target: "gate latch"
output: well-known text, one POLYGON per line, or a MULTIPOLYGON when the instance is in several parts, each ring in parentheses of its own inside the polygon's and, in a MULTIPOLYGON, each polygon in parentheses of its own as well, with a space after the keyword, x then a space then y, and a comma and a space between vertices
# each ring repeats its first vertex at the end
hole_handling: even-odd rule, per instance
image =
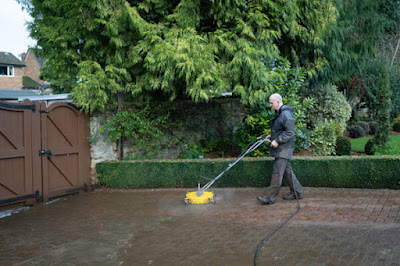
POLYGON ((39 156, 46 156, 46 154, 49 160, 53 155, 51 151, 52 150, 39 150, 39 156))

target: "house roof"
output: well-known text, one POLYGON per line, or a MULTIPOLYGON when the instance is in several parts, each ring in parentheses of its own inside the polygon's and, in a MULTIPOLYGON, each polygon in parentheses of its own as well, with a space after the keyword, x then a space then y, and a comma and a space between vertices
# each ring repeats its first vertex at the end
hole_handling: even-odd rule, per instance
POLYGON ((0 52, 0 64, 11 65, 16 66, 20 66, 22 67, 26 65, 15 56, 11 53, 7 52, 0 52))
POLYGON ((31 48, 29 48, 26 55, 24 59, 24 62, 26 62, 30 53, 32 53, 32 54, 39 65, 40 69, 41 68, 43 67, 46 60, 46 58, 40 57, 39 57, 35 54, 35 50, 31 48))
POLYGON ((27 76, 23 76, 23 87, 26 88, 40 88, 41 86, 41 84, 40 84, 31 78, 27 76))
POLYGON ((37 96, 41 95, 37 92, 32 90, 23 90, 5 89, 0 89, 0 100, 18 100, 18 98, 23 97, 28 97, 37 96))

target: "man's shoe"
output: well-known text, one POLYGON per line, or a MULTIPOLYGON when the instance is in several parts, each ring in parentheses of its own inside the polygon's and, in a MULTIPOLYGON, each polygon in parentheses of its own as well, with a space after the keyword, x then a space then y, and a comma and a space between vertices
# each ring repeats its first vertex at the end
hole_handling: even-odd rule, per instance
MULTIPOLYGON (((289 195, 284 195, 283 198, 285 200, 294 200, 296 199, 296 195, 294 194, 287 194, 289 195)), ((297 194, 297 199, 303 199, 303 194, 301 193, 302 194, 297 194)))
POLYGON ((264 196, 260 196, 256 198, 264 204, 266 204, 270 205, 275 203, 276 201, 276 197, 270 198, 272 197, 264 196))

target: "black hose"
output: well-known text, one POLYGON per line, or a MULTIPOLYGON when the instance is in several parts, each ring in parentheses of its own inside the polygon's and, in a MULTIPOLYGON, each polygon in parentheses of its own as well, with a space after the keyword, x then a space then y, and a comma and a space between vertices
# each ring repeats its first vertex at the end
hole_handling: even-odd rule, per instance
MULTIPOLYGON (((261 248, 268 239, 277 231, 282 227, 293 217, 300 211, 300 205, 296 190, 294 190, 298 206, 298 209, 288 218, 281 224, 277 227, 270 233, 265 237, 258 247, 255 254, 254 261, 254 266, 258 265, 257 264, 257 260, 258 254, 261 248)), ((293 181, 292 182, 293 184, 293 181)))

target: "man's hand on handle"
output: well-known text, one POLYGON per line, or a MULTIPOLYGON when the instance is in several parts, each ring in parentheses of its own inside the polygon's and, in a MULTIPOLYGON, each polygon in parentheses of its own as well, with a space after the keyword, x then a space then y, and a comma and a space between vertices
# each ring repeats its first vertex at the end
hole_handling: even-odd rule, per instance
POLYGON ((274 140, 272 141, 270 146, 274 148, 277 148, 279 145, 279 143, 274 140))
MULTIPOLYGON (((279 144, 277 141, 273 140, 270 145, 272 148, 276 148, 280 145, 279 144)), ((271 136, 269 134, 267 137, 266 135, 266 138, 269 142, 271 140, 271 136)))

